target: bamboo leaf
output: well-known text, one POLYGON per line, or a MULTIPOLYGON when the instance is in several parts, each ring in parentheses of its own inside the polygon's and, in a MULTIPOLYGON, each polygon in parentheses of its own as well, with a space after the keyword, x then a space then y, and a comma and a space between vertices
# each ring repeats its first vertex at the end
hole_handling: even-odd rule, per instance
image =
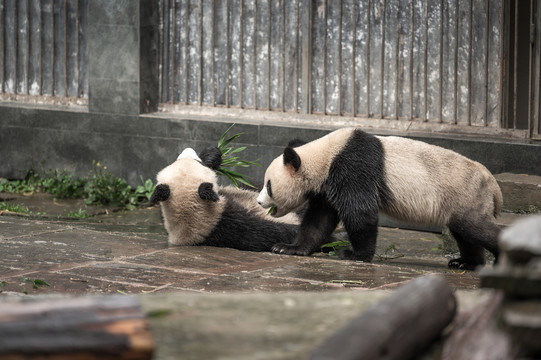
POLYGON ((237 180, 247 186, 252 187, 250 188, 255 188, 255 186, 246 179, 243 177, 241 177, 237 179, 237 180))
POLYGON ((234 135, 226 140, 222 142, 222 146, 224 147, 228 145, 231 142, 236 139, 241 135, 244 133, 238 133, 234 135))
MULTIPOLYGON (((246 164, 246 166, 255 166, 262 167, 262 165, 256 162, 242 160, 243 164, 246 164)), ((257 161, 260 159, 255 160, 257 161)))
POLYGON ((226 157, 229 156, 229 155, 231 151, 232 147, 227 147, 229 148, 221 149, 222 153, 222 157, 226 157))
POLYGON ((217 147, 221 149, 223 143, 226 136, 229 131, 235 124, 234 122, 232 125, 228 127, 226 131, 223 133, 218 142, 218 146, 217 147))
POLYGON ((228 137, 228 133, 235 124, 232 124, 221 136, 218 142, 218 147, 222 154, 222 162, 220 168, 215 173, 220 176, 226 176, 233 185, 238 188, 239 183, 255 188, 255 186, 248 181, 245 176, 238 172, 228 168, 242 167, 244 168, 252 166, 257 166, 261 167, 261 165, 255 161, 242 160, 239 156, 232 156, 233 154, 237 154, 245 150, 248 147, 244 146, 237 148, 228 145, 244 133, 238 133, 228 137))
POLYGON ((227 168, 227 173, 233 176, 238 177, 243 177, 243 175, 235 171, 228 169, 227 168))
POLYGON ((228 173, 225 173, 226 177, 230 180, 235 187, 238 188, 238 183, 236 178, 232 176, 228 173))
POLYGON ((239 157, 229 157, 231 158, 224 159, 222 162, 222 164, 231 164, 235 162, 238 162, 239 157))
POLYGON ((248 147, 244 146, 242 147, 240 147, 235 149, 230 153, 232 154, 237 153, 243 151, 248 147))
POLYGON ((339 247, 343 247, 351 245, 349 241, 338 240, 340 241, 330 242, 332 243, 327 243, 321 246, 321 248, 325 248, 330 247, 330 248, 339 247))

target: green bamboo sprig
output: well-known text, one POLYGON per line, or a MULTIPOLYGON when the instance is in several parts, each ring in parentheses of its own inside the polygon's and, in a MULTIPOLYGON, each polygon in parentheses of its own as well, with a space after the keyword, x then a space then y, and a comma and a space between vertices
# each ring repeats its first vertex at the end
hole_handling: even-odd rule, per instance
POLYGON ((238 133, 228 137, 228 133, 235 124, 232 124, 222 135, 219 140, 217 146, 220 150, 222 154, 222 163, 220 167, 216 172, 219 176, 226 176, 234 186, 238 188, 240 183, 253 188, 255 187, 244 175, 236 171, 230 169, 230 168, 243 167, 257 166, 261 167, 261 165, 255 161, 244 160, 238 155, 248 147, 244 146, 236 148, 230 144, 244 133, 238 133))

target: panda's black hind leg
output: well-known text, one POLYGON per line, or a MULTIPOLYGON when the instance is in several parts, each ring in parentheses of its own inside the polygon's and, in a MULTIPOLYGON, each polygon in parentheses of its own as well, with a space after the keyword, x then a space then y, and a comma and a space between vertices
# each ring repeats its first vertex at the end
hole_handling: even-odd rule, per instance
POLYGON ((485 259, 484 248, 492 253, 497 261, 499 252, 497 242, 497 240, 501 229, 487 216, 471 215, 469 216, 457 216, 453 217, 448 225, 451 233, 457 242, 460 252, 460 258, 450 260, 448 266, 455 269, 474 270, 478 266, 485 264, 485 259))

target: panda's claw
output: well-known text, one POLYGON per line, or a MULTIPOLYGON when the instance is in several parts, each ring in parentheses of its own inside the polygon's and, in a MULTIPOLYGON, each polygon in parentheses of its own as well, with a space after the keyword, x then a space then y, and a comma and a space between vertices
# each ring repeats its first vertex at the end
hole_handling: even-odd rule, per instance
POLYGON ((471 264, 467 262, 463 259, 462 258, 458 258, 456 259, 451 259, 448 263, 448 267, 452 269, 461 270, 475 270, 478 266, 483 264, 471 264))
POLYGON ((294 244, 289 244, 279 243, 277 244, 276 244, 272 247, 271 252, 286 255, 293 255, 308 256, 312 254, 314 252, 294 244))

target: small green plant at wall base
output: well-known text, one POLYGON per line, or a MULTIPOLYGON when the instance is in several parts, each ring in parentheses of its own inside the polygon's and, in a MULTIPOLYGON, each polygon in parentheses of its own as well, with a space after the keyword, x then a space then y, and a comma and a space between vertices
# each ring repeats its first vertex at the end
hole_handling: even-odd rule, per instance
POLYGON ((44 192, 51 194, 57 199, 76 198, 81 198, 84 194, 84 180, 76 177, 72 174, 68 174, 66 173, 55 170, 41 179, 40 178, 41 187, 44 192))
POLYGON ((84 181, 71 175, 64 172, 52 171, 43 176, 39 175, 32 169, 28 171, 28 172, 24 180, 19 180, 9 181, 6 179, 0 179, 0 192, 6 192, 29 195, 35 192, 42 192, 51 194, 56 198, 60 199, 65 198, 79 198, 83 196, 84 192, 84 181))
POLYGON ((137 197, 138 202, 139 201, 150 201, 150 199, 155 189, 155 185, 151 179, 144 180, 142 176, 140 176, 140 178, 142 185, 140 185, 135 189, 134 193, 137 197))
POLYGON ((252 161, 242 160, 238 154, 246 149, 245 146, 237 148, 228 145, 233 141, 243 134, 242 133, 238 133, 226 138, 229 131, 235 124, 233 124, 223 133, 218 142, 217 146, 220 150, 222 154, 222 163, 219 169, 216 171, 217 175, 226 176, 237 189, 240 183, 250 187, 255 188, 255 186, 248 181, 245 176, 228 168, 237 167, 244 167, 257 166, 262 167, 259 163, 252 161))
POLYGON ((12 204, 5 202, 0 202, 0 211, 7 211, 15 213, 28 213, 29 209, 27 207, 20 205, 16 204, 12 204))
POLYGON ((89 173, 88 180, 85 185, 85 191, 87 195, 85 202, 88 205, 105 205, 120 206, 126 209, 131 210, 135 209, 139 203, 149 201, 155 187, 151 179, 145 181, 140 177, 142 185, 133 190, 131 186, 123 179, 115 177, 107 168, 99 162, 93 161, 93 170, 89 173))
POLYGON ((90 216, 85 209, 80 209, 77 211, 70 211, 67 215, 67 217, 81 219, 85 219, 90 217, 90 216))
POLYGON ((87 195, 85 202, 88 205, 104 205, 123 206, 129 203, 129 196, 131 192, 131 186, 124 180, 116 177, 103 165, 99 162, 93 161, 93 165, 88 177, 88 180, 85 185, 85 191, 87 195))
POLYGON ((8 192, 6 188, 9 183, 9 181, 8 180, 4 178, 0 178, 0 192, 8 192))
MULTIPOLYGON (((10 180, 0 177, 0 192, 30 195, 36 192, 50 193, 57 199, 75 199, 84 198, 87 205, 105 205, 118 206, 130 210, 135 209, 138 205, 148 202, 154 190, 154 185, 151 179, 144 180, 140 177, 142 184, 134 189, 123 179, 115 177, 104 165, 93 160, 92 169, 86 178, 79 178, 71 174, 57 170, 51 171, 42 176, 31 169, 23 180, 10 180)), ((27 213, 28 209, 16 205, 2 204, 0 210, 27 213)), ((84 213, 80 211, 76 213, 69 213, 69 217, 85 217, 84 213)))
POLYGON ((8 181, 7 179, 1 179, 0 184, 0 192, 6 192, 20 194, 28 194, 34 192, 35 188, 33 186, 29 185, 23 180, 8 181))

